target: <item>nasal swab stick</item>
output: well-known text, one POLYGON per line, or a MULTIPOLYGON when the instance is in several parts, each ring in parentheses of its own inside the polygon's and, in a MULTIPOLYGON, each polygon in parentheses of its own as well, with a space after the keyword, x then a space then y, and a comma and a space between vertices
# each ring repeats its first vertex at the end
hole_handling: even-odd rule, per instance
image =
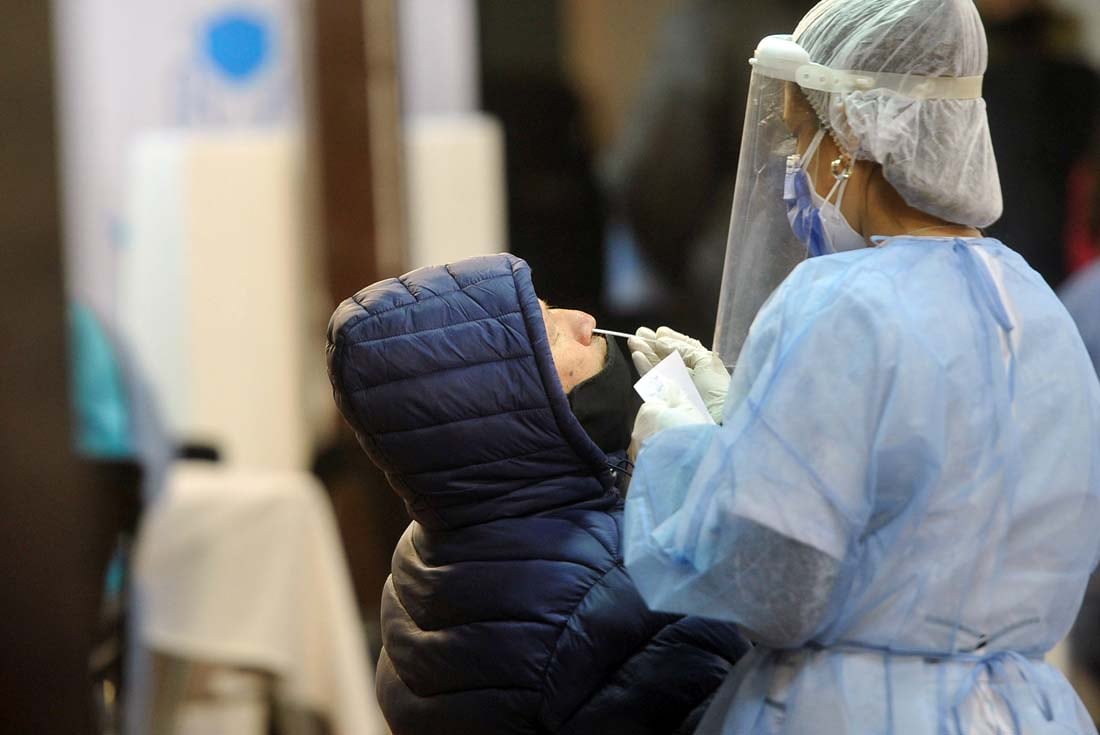
POLYGON ((635 338, 646 339, 649 341, 656 341, 651 339, 637 336, 638 335, 624 333, 615 331, 596 328, 592 330, 595 333, 627 339, 635 338))

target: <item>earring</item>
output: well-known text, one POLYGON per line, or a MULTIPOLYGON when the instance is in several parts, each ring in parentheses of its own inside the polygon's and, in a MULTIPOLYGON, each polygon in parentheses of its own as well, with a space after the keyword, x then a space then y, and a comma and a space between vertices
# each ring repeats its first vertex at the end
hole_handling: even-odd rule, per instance
POLYGON ((831 165, 831 171, 834 177, 839 180, 850 178, 853 171, 854 162, 851 156, 846 153, 842 153, 839 158, 835 159, 831 165))

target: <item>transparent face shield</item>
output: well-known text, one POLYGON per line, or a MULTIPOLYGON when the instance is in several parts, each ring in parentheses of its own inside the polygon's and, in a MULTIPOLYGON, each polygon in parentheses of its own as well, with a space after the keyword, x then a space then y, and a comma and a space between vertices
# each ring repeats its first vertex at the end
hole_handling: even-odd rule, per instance
POLYGON ((798 89, 837 93, 883 89, 913 99, 975 99, 981 96, 982 77, 954 78, 836 70, 811 62, 808 53, 787 35, 770 36, 761 41, 751 61, 752 71, 716 324, 714 347, 728 367, 734 365, 757 313, 777 287, 807 255, 806 247, 794 236, 783 197, 788 158, 806 148, 822 124, 798 89))
POLYGON ((729 367, 734 364, 757 312, 779 284, 806 255, 806 247, 793 236, 783 196, 787 159, 796 152, 796 137, 784 121, 786 81, 761 74, 756 67, 752 73, 726 252, 713 348, 729 367))

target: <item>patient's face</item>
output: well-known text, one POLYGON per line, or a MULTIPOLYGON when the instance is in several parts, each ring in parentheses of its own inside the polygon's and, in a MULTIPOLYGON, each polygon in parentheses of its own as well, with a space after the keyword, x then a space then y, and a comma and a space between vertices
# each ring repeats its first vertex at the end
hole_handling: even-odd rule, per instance
POLYGON ((596 325, 594 317, 581 311, 551 307, 540 299, 541 307, 553 358, 563 389, 567 394, 575 386, 600 372, 605 365, 607 354, 607 340, 591 332, 596 325))

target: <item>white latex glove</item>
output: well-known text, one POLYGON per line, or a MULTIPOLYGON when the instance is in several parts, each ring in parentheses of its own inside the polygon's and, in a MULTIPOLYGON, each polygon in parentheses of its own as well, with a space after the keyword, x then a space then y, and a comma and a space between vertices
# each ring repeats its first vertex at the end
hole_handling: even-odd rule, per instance
POLYGON ((632 461, 636 458, 644 442, 649 438, 660 431, 678 426, 706 423, 705 419, 687 400, 675 386, 671 386, 665 396, 665 400, 653 399, 644 402, 637 413, 628 453, 632 461))
POLYGON ((721 423, 723 410, 729 386, 730 376, 720 356, 706 348, 700 341, 663 326, 654 332, 642 326, 636 332, 636 337, 628 340, 632 359, 641 376, 674 351, 679 352, 710 414, 716 422, 721 423))
POLYGON ((640 327, 636 330, 635 337, 627 339, 627 344, 630 351, 632 360, 640 376, 644 376, 663 359, 658 357, 652 344, 658 339, 654 331, 646 327, 640 327))

